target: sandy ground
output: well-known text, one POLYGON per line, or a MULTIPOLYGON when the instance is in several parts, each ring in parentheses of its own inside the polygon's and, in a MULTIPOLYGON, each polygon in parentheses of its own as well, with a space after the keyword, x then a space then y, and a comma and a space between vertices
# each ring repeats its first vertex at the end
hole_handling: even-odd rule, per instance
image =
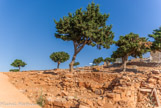
POLYGON ((23 94, 14 86, 8 81, 8 77, 5 74, 1 73, 0 74, 0 108, 42 108, 36 104, 34 104, 23 94))

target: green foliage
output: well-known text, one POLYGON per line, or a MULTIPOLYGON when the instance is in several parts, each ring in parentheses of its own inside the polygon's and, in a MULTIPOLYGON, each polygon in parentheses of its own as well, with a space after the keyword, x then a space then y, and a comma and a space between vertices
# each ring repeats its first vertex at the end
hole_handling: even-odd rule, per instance
POLYGON ((102 57, 100 57, 98 58, 93 60, 93 64, 98 65, 102 62, 104 61, 102 57))
POLYGON ((86 44, 94 46, 98 44, 98 45, 102 45, 107 48, 109 48, 109 45, 112 44, 113 40, 112 42, 114 36, 111 30, 112 26, 106 26, 106 22, 109 17, 109 14, 103 14, 103 15, 100 13, 99 6, 94 3, 90 4, 89 4, 86 11, 83 11, 81 8, 76 10, 76 11, 74 14, 70 13, 66 16, 59 20, 59 22, 55 21, 56 26, 57 30, 57 33, 55 33, 55 36, 64 40, 70 41, 71 40, 79 44, 82 44, 86 42, 86 44))
POLYGON ((18 69, 11 69, 8 71, 13 72, 18 72, 20 70, 18 69))
POLYGON ((64 52, 55 52, 51 54, 50 57, 54 62, 58 62, 62 63, 68 60, 70 56, 69 55, 68 53, 64 52))
POLYGON ((131 33, 129 34, 128 34, 124 36, 120 36, 120 38, 116 43, 116 44, 118 47, 118 49, 117 50, 113 52, 112 57, 113 58, 122 58, 124 65, 124 71, 127 69, 125 69, 126 67, 126 61, 128 60, 128 56, 131 56, 136 58, 137 57, 143 58, 142 57, 142 55, 147 52, 151 50, 147 47, 146 48, 147 39, 144 37, 139 37, 139 35, 137 34, 131 33))
POLYGON ((145 46, 146 42, 147 44, 147 39, 144 37, 139 37, 139 35, 137 34, 131 33, 129 34, 128 34, 124 36, 120 36, 120 38, 116 43, 116 44, 118 47, 117 51, 113 52, 112 58, 121 58, 125 56, 131 56, 137 58, 135 57, 139 57, 141 58, 143 54, 149 51, 150 49, 145 46))
POLYGON ((160 28, 153 31, 153 34, 149 34, 149 38, 150 37, 154 39, 154 43, 153 41, 151 48, 153 51, 157 51, 155 50, 160 51, 161 51, 161 26, 160 28))
POLYGON ((114 58, 110 58, 108 57, 104 59, 104 62, 115 62, 117 60, 114 58))
POLYGON ((75 62, 74 65, 75 66, 77 66, 81 64, 79 62, 75 62))
POLYGON ((26 63, 21 60, 17 59, 10 65, 14 67, 20 67, 18 66, 25 67, 23 66, 28 65, 26 63))
POLYGON ((11 66, 16 67, 18 67, 19 68, 19 72, 20 71, 20 67, 25 67, 25 65, 28 65, 26 63, 21 60, 17 59, 15 60, 14 61, 11 65, 11 66))
POLYGON ((73 41, 74 47, 74 54, 72 60, 71 64, 70 62, 70 67, 71 71, 76 58, 76 55, 83 49, 85 45, 96 46, 100 49, 103 45, 103 47, 108 49, 113 42, 114 35, 112 31, 111 32, 112 25, 108 26, 107 27, 106 22, 109 17, 109 14, 101 14, 100 10, 98 5, 95 5, 95 3, 90 3, 86 9, 87 10, 82 10, 81 8, 76 10, 76 12, 72 14, 73 13, 69 13, 68 16, 64 16, 63 19, 58 20, 60 21, 55 21, 57 31, 55 34, 56 38, 59 38, 65 41, 73 41))
POLYGON ((42 91, 41 89, 41 93, 38 99, 37 100, 37 104, 41 106, 42 107, 43 107, 45 103, 45 99, 43 95, 42 91))
POLYGON ((59 64, 62 63, 63 63, 68 60, 69 60, 70 57, 68 53, 64 52, 55 52, 51 54, 50 57, 53 61, 58 63, 58 67, 56 68, 59 68, 59 64))

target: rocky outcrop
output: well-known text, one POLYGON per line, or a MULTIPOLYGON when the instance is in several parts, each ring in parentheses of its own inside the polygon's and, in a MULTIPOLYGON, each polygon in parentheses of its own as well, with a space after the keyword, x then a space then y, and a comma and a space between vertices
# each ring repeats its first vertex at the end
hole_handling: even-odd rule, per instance
POLYGON ((71 73, 67 70, 53 70, 37 72, 33 72, 11 73, 5 73, 10 77, 10 81, 25 94, 34 102, 36 103, 37 99, 41 96, 43 96, 44 108, 151 108, 158 105, 155 104, 155 100, 151 100, 148 93, 146 93, 139 91, 140 88, 151 89, 156 88, 158 94, 158 98, 161 99, 161 74, 159 69, 148 68, 148 70, 144 67, 139 67, 139 71, 137 73, 131 71, 123 73, 120 73, 118 67, 104 68, 103 72, 89 72, 90 68, 86 67, 83 71, 77 71, 77 70, 73 73, 71 73))

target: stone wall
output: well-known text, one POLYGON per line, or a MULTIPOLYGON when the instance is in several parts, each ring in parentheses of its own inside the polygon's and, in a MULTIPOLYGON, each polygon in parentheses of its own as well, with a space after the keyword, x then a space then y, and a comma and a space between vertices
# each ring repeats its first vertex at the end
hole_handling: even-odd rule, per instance
POLYGON ((150 52, 151 58, 151 62, 161 63, 161 52, 157 51, 155 52, 150 52))

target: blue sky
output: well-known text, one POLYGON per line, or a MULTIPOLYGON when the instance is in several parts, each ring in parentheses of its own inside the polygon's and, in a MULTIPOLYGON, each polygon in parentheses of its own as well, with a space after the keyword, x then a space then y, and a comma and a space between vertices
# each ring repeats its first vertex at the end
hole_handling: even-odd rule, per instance
MULTIPOLYGON (((93 1, 93 0, 0 0, 0 71, 3 72, 13 68, 10 64, 16 59, 23 59, 28 65, 22 69, 25 70, 34 70, 51 69, 56 68, 56 63, 52 62, 49 57, 52 52, 63 51, 68 52, 72 57, 73 53, 73 46, 72 42, 65 42, 61 40, 54 37, 54 33, 56 32, 55 25, 53 19, 57 20, 68 14, 70 12, 74 12, 76 9, 81 8, 85 9, 87 5, 93 1)), ((94 0, 94 2, 100 5, 100 11, 103 13, 111 13, 107 23, 113 25, 112 29, 115 34, 115 40, 118 40, 119 36, 127 34, 133 32, 145 37, 153 31, 161 26, 161 0, 94 0)), ((111 49, 105 50, 107 49, 98 50, 94 47, 86 46, 78 55, 76 61, 80 62, 81 66, 89 65, 89 64, 93 59, 101 56, 105 58, 111 55, 114 50, 116 50, 116 47, 112 46, 111 49)), ((62 68, 68 68, 71 59, 59 66, 62 68)))

